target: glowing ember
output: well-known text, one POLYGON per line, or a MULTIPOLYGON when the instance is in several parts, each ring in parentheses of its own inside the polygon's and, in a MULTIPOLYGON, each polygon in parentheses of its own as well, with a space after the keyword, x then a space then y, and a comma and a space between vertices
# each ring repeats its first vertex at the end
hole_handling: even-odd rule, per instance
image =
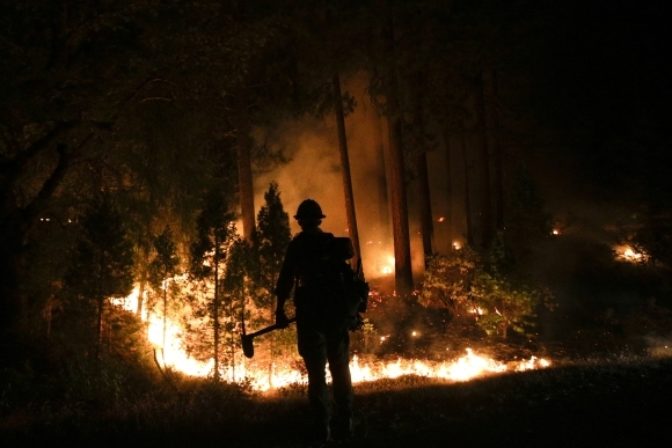
POLYGON ((618 260, 636 264, 645 262, 649 260, 649 255, 643 251, 636 250, 633 246, 626 244, 614 246, 614 252, 618 260))
POLYGON ((462 244, 459 240, 455 240, 452 242, 452 246, 454 250, 458 250, 458 251, 462 249, 462 244))
POLYGON ((467 311, 471 314, 474 314, 480 316, 485 315, 487 311, 483 308, 479 307, 475 307, 471 308, 467 311))

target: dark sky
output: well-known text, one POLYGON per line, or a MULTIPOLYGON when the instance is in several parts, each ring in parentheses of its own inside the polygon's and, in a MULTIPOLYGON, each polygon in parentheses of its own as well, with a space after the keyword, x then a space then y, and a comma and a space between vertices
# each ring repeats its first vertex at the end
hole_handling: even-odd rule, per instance
POLYGON ((530 44, 540 58, 532 70, 531 100, 538 141, 532 153, 538 160, 545 161, 549 179, 563 180, 561 189, 566 193, 586 195, 596 201, 639 203, 650 201, 669 207, 670 174, 669 165, 670 159, 669 102, 671 98, 668 37, 671 33, 663 2, 592 1, 588 2, 552 2, 546 20, 549 25, 539 32, 539 41, 530 44))

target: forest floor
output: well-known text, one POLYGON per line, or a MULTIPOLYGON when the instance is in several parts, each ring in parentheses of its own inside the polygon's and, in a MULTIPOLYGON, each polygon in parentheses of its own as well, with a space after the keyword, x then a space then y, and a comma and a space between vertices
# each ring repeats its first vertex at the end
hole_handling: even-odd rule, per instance
MULTIPOLYGON (((568 363, 540 370, 495 376, 463 383, 448 384, 412 377, 356 385, 356 412, 354 436, 349 442, 329 445, 347 447, 531 446, 602 447, 630 444, 637 446, 672 446, 672 357, 617 357, 616 358, 568 363)), ((98 406, 49 418, 32 416, 18 410, 0 421, 0 446, 97 446, 224 447, 307 447, 304 436, 308 418, 302 387, 295 387, 270 396, 210 390, 182 394, 182 398, 149 403, 140 398, 123 412, 98 406)))

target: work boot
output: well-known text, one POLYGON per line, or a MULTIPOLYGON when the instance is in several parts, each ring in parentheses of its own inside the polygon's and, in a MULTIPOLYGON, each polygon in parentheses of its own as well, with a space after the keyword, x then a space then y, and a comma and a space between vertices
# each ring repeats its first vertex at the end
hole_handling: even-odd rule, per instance
POLYGON ((326 446, 331 439, 331 433, 329 425, 326 423, 318 423, 313 426, 309 435, 309 447, 320 448, 326 446))
POLYGON ((334 419, 332 423, 333 434, 334 440, 339 441, 345 441, 349 440, 352 436, 353 431, 353 427, 352 418, 348 417, 334 419))

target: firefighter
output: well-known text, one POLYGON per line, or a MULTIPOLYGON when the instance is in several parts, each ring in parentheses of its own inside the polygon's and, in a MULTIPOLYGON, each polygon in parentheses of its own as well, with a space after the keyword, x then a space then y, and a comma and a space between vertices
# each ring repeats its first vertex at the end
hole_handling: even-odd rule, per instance
POLYGON ((347 317, 343 311, 343 292, 339 285, 338 257, 334 257, 332 249, 333 235, 323 231, 320 227, 324 215, 319 204, 310 198, 300 204, 294 217, 302 229, 289 244, 276 286, 275 293, 277 297, 276 323, 280 328, 288 325, 284 305, 294 287, 294 301, 296 312, 298 350, 304 361, 309 380, 308 396, 314 419, 313 435, 318 443, 329 441, 332 431, 334 439, 345 439, 351 435, 353 394, 349 364, 349 339, 347 317), (333 418, 325 375, 325 367, 328 362, 331 373, 335 408, 333 418))

